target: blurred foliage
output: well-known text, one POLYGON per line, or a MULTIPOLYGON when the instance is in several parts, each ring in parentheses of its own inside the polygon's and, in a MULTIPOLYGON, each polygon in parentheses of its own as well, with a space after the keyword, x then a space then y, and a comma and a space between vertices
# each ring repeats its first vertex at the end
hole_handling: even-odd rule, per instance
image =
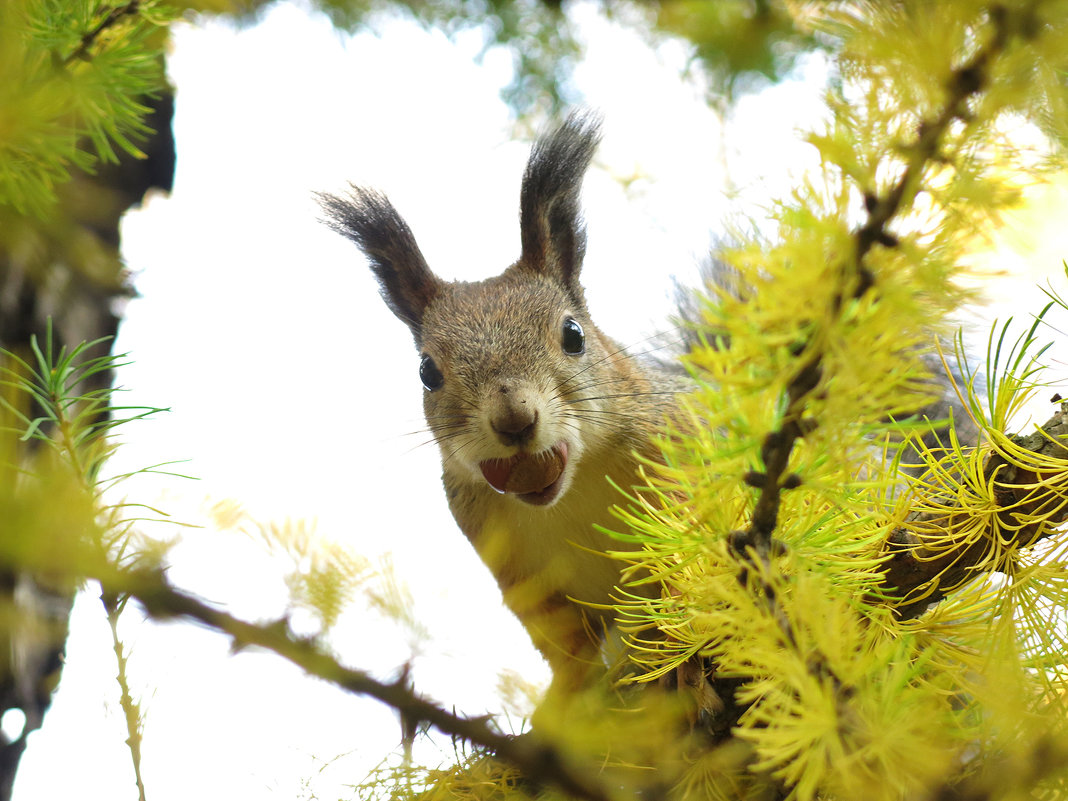
MULTIPOLYGON (((23 588, 0 602, 5 611, 0 632, 13 661, 2 666, 4 680, 25 683, 49 679, 43 665, 32 670, 28 665, 42 660, 65 639, 69 600, 88 577, 112 570, 140 569, 160 565, 170 543, 142 537, 136 527, 143 515, 162 516, 154 509, 114 498, 114 490, 129 474, 108 475, 104 470, 115 446, 109 435, 118 427, 162 410, 116 405, 109 378, 123 357, 93 354, 100 342, 83 343, 68 351, 55 343, 50 322, 43 340, 30 339, 31 359, 25 360, 13 352, 0 350, 0 467, 6 480, 0 483, 0 518, 4 523, 0 544, 0 574, 17 577, 23 588)), ((127 651, 119 635, 119 620, 129 598, 125 593, 104 591, 101 596, 111 630, 120 706, 127 726, 127 743, 141 800, 146 796, 140 774, 143 714, 128 685, 127 651)), ((27 710, 28 731, 38 727, 41 721, 28 719, 35 706, 17 697, 12 707, 27 710)), ((160 466, 137 472, 160 472, 160 466)))
POLYGON ((558 3, 541 0, 354 0, 314 0, 339 28, 352 31, 369 26, 372 30, 382 14, 401 14, 428 28, 438 29, 450 37, 468 31, 477 31, 482 37, 483 54, 492 47, 502 46, 512 53, 514 77, 503 93, 505 101, 521 115, 536 111, 555 116, 563 107, 581 100, 566 84, 582 49, 572 22, 558 3))
POLYGON ((143 99, 160 91, 165 84, 162 56, 167 26, 175 13, 155 0, 103 4, 90 0, 12 0, 0 5, 0 167, 0 204, 12 206, 18 213, 40 216, 54 204, 56 185, 67 180, 72 169, 92 170, 99 161, 117 162, 117 149, 137 156, 137 141, 149 133, 144 120, 149 111, 143 99))
POLYGON ((4 483, 6 501, 21 509, 23 493, 55 493, 66 500, 44 510, 41 520, 13 526, 3 541, 5 562, 33 568, 45 574, 86 574, 94 564, 135 564, 142 556, 157 564, 166 544, 134 543, 132 512, 143 508, 109 498, 108 492, 130 474, 107 475, 104 469, 115 445, 108 435, 118 427, 162 411, 156 408, 123 406, 113 402, 115 390, 109 385, 101 386, 92 379, 103 373, 110 373, 122 360, 123 356, 91 354, 98 342, 82 343, 69 351, 55 345, 50 325, 42 342, 31 339, 32 358, 26 361, 14 353, 0 350, 0 407, 6 461, 2 467, 12 480, 4 483), (70 516, 66 525, 53 520, 53 515, 70 516), (36 444, 31 448, 16 447, 16 442, 36 444), (28 536, 26 528, 37 534, 28 536))
MULTIPOLYGON (((684 40, 690 47, 690 68, 704 79, 710 104, 724 112, 736 96, 784 78, 795 67, 802 56, 831 44, 805 23, 805 4, 770 0, 590 0, 588 4, 610 19, 646 38, 652 47, 667 39, 684 40)), ((485 49, 501 46, 513 53, 514 80, 504 91, 504 98, 521 117, 537 112, 551 117, 558 116, 563 108, 581 101, 567 80, 583 52, 582 36, 568 10, 579 3, 552 0, 314 0, 340 28, 356 30, 384 11, 399 12, 449 35, 474 29, 481 32, 485 49)))
MULTIPOLYGON (((761 0, 591 0, 586 4, 620 25, 634 30, 653 46, 667 39, 681 40, 690 46, 690 68, 704 79, 710 103, 723 112, 738 95, 783 78, 796 66, 801 56, 829 45, 831 40, 817 35, 805 22, 804 3, 761 0)), ((582 36, 569 11, 579 3, 556 0, 313 0, 341 28, 352 31, 368 25, 373 29, 377 14, 399 13, 452 36, 462 31, 479 31, 484 50, 501 46, 512 53, 514 78, 502 95, 519 116, 559 116, 563 108, 582 101, 568 81, 585 48, 582 36)))
POLYGON ((771 0, 730 0, 726 2, 703 2, 699 0, 661 0, 649 4, 655 9, 654 29, 689 42, 692 47, 693 67, 702 73, 709 85, 708 98, 712 106, 722 111, 739 95, 781 80, 797 66, 802 56, 832 45, 833 40, 820 36, 807 22, 806 7, 812 4, 771 0))
MULTIPOLYGON (((54 209, 56 186, 67 181, 73 171, 93 171, 100 162, 116 162, 119 153, 140 156, 139 145, 149 133, 147 99, 167 90, 164 62, 169 24, 196 13, 225 14, 240 22, 252 23, 276 0, 10 0, 0 6, 0 176, 0 206, 39 217, 54 209)), ((520 116, 552 117, 581 99, 569 84, 569 75, 582 56, 583 42, 566 4, 549 0, 311 0, 339 27, 349 31, 374 28, 389 15, 399 15, 451 36, 473 31, 480 33, 484 53, 493 47, 505 47, 513 56, 513 78, 503 95, 520 116)), ((833 42, 816 34, 797 4, 751 0, 628 2, 598 4, 600 12, 650 38, 651 45, 666 37, 681 38, 692 46, 692 65, 708 78, 709 100, 722 109, 738 91, 755 87, 754 77, 775 81, 789 72, 802 54, 833 42)))
MULTIPOLYGON (((1039 326, 1014 339, 1008 328, 991 336, 985 402, 966 363, 960 392, 982 437, 979 449, 965 448, 950 433, 937 448, 919 444, 931 423, 901 417, 931 399, 930 375, 918 352, 970 296, 960 281, 969 246, 1017 200, 1020 185, 1061 163, 1068 124, 1068 2, 1061 0, 906 2, 672 2, 603 4, 603 11, 651 35, 685 37, 714 94, 726 97, 786 74, 806 51, 825 49, 835 61, 825 128, 809 135, 823 167, 771 210, 779 230, 718 254, 732 269, 733 285, 711 289, 702 306, 704 341, 686 360, 698 388, 662 444, 663 461, 646 467, 643 492, 621 502, 619 538, 639 547, 624 554, 635 580, 660 582, 658 598, 622 597, 617 611, 627 628, 630 681, 544 701, 534 718, 533 740, 493 740, 526 763, 468 753, 450 768, 388 767, 358 790, 362 797, 504 799, 538 794, 572 770, 588 777, 586 797, 789 799, 953 797, 995 799, 1065 796, 1068 550, 1063 531, 1068 459, 1012 434, 1013 411, 1041 385, 1039 326), (933 556, 968 557, 962 577, 947 569, 912 587, 887 583, 887 565, 904 551, 893 535, 911 532, 933 556), (901 436, 918 451, 927 471, 914 480, 900 471, 901 436), (1025 123, 1044 131, 1049 141, 1029 152, 1011 134, 1025 123), (1030 476, 1025 495, 1006 500, 1011 476, 1030 476)), ((126 606, 119 577, 137 577, 138 597, 159 616, 190 615, 245 642, 271 647, 321 677, 405 707, 405 725, 436 719, 398 682, 373 683, 330 660, 320 643, 369 576, 369 564, 293 525, 259 528, 267 547, 286 560, 287 611, 311 615, 315 634, 296 638, 287 620, 249 625, 173 592, 162 578, 166 545, 140 539, 128 506, 110 501, 102 471, 112 428, 152 410, 124 410, 88 380, 109 373, 115 359, 46 344, 7 357, 3 396, 0 562, 5 570, 30 570, 68 595, 89 576, 118 583, 104 597, 111 616, 126 606)), ((184 10, 255 16, 264 3, 61 0, 11 0, 0 7, 0 224, 4 243, 24 255, 46 246, 58 186, 72 174, 139 151, 150 97, 165 88, 162 64, 167 28, 184 10)), ((377 14, 399 12, 451 34, 477 28, 488 46, 514 47, 517 76, 509 97, 518 110, 551 109, 571 101, 566 78, 581 46, 565 5, 531 0, 319 1, 318 6, 345 28, 373 26, 377 14)), ((371 598, 377 608, 417 629, 401 587, 389 582, 371 598)), ((136 765, 141 716, 120 678, 136 765)), ((13 606, 0 617, 11 629, 31 627, 13 606)))
MULTIPOLYGON (((155 0, 11 0, 0 4, 0 346, 8 351, 0 360, 4 389, 2 452, 5 478, 0 513, 4 555, 0 571, 0 604, 9 623, 0 632, 5 659, 0 672, 0 712, 24 716, 23 731, 0 738, 0 798, 8 798, 27 738, 41 724, 63 665, 67 623, 73 598, 89 565, 138 558, 127 510, 102 503, 101 469, 110 452, 102 443, 110 426, 128 416, 111 405, 112 360, 106 355, 117 324, 118 302, 129 293, 118 249, 120 216, 152 187, 169 188, 175 155, 169 127, 172 107, 163 72, 168 27, 178 11, 155 0)), ((130 750, 137 767, 140 716, 125 684, 125 654, 115 639, 121 704, 129 724, 130 750)), ((105 599, 110 622, 117 626, 122 598, 105 599)))

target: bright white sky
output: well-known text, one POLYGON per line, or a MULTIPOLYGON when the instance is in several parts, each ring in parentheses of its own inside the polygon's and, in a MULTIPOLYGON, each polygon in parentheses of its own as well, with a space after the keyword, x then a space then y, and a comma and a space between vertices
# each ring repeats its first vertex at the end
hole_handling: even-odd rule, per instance
MULTIPOLYGON (((497 675, 508 668, 537 683, 548 675, 517 623, 502 609, 495 585, 454 526, 439 488, 437 453, 422 430, 417 360, 407 329, 388 313, 357 250, 317 222, 311 191, 342 188, 347 180, 384 187, 411 225, 431 266, 446 278, 478 279, 499 271, 518 256, 518 187, 529 144, 514 141, 508 111, 497 94, 510 75, 507 55, 493 52, 478 67, 474 39, 457 44, 402 22, 382 24, 381 36, 346 37, 293 5, 280 4, 251 30, 211 22, 177 27, 169 71, 177 88, 178 168, 174 192, 127 216, 124 249, 141 297, 128 305, 118 347, 136 361, 119 375, 130 403, 174 407, 172 412, 123 431, 122 470, 180 458, 197 482, 172 479, 130 485, 130 493, 205 529, 186 533, 174 556, 174 581, 249 618, 277 616, 285 599, 278 568, 249 537, 211 525, 212 506, 239 502, 259 523, 306 521, 322 536, 374 557, 388 552, 414 599, 414 613, 432 634, 413 662, 418 689, 467 713, 498 712, 497 675)), ((742 101, 725 134, 694 88, 679 79, 682 51, 653 54, 634 37, 598 19, 591 6, 578 8, 590 53, 574 80, 589 104, 605 113, 605 139, 583 193, 590 240, 584 275, 593 314, 608 332, 629 343, 662 329, 672 306, 672 275, 690 283, 715 223, 787 190, 790 175, 814 161, 793 130, 818 116, 818 76, 742 101), (738 196, 726 197, 725 163, 738 196), (624 192, 617 177, 643 176, 624 192)), ((130 669, 146 710, 143 774, 152 800, 350 797, 346 788, 394 750, 400 732, 390 710, 311 681, 271 656, 227 653, 225 641, 190 625, 142 625, 130 616, 124 634, 133 651, 130 669)), ((106 624, 96 598, 86 595, 76 605, 63 682, 43 729, 32 736, 16 786, 16 800, 135 798, 106 624)), ((413 655, 407 635, 360 606, 342 621, 335 637, 336 649, 353 665, 387 677, 413 655)))

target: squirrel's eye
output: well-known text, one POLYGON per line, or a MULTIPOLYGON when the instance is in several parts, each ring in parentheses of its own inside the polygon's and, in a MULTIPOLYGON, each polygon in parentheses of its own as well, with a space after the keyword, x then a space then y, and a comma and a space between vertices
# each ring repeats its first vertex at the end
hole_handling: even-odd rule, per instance
POLYGON ((563 321, 561 344, 564 352, 569 355, 581 355, 585 350, 585 339, 583 330, 581 326, 574 318, 568 317, 563 321))
POLYGON ((425 389, 432 392, 441 388, 444 382, 444 377, 440 370, 434 361, 430 356, 424 354, 421 358, 419 370, 419 375, 425 389))

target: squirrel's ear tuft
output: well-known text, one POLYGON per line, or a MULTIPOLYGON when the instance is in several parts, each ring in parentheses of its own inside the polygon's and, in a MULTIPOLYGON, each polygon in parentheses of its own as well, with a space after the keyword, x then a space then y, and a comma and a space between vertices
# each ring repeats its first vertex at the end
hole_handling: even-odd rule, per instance
POLYGON ((600 139, 600 116, 592 112, 583 110, 571 113, 560 127, 539 139, 533 147, 523 179, 520 207, 522 246, 521 265, 557 280, 581 302, 582 294, 579 278, 586 242, 585 226, 582 219, 579 198, 582 181, 600 139))
POLYGON ((409 326, 418 344, 422 341, 422 319, 426 308, 439 292, 443 283, 428 267, 408 226, 384 194, 375 190, 353 186, 347 197, 317 192, 319 204, 325 215, 322 221, 335 231, 354 242, 365 253, 379 282, 382 296, 395 315, 409 326))

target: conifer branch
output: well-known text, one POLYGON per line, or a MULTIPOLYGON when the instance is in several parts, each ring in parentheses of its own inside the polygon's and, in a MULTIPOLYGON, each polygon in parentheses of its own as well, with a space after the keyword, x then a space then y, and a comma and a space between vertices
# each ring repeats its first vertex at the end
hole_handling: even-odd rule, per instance
MULTIPOLYGON (((997 510, 978 537, 974 533, 974 514, 949 500, 943 512, 914 511, 890 534, 885 549, 889 556, 882 588, 886 593, 902 600, 895 608, 901 618, 910 619, 918 616, 953 590, 977 575, 1004 566, 991 561, 991 555, 1002 549, 1016 550, 1030 547, 1057 532, 1057 527, 1068 520, 1068 501, 1064 489, 1068 476, 1065 472, 1051 472, 1029 465, 995 447, 983 466, 983 478, 993 489, 997 510), (966 539, 960 532, 969 526, 969 535, 966 539)), ((1029 435, 1013 437, 1011 441, 1016 446, 1040 458, 1035 461, 1068 459, 1068 402, 1062 402, 1061 407, 1040 429, 1029 435)))
MULTIPOLYGON (((953 70, 948 81, 946 103, 937 115, 920 123, 908 163, 898 180, 883 197, 871 193, 865 197, 866 221, 856 230, 854 241, 852 298, 859 298, 875 285, 875 275, 863 261, 876 243, 886 247, 896 247, 897 239, 889 229, 891 221, 905 208, 916 191, 923 171, 931 161, 937 158, 946 133, 954 120, 968 120, 968 101, 986 88, 989 78, 989 65, 1006 47, 1014 31, 1031 31, 1034 25, 1027 24, 1034 11, 1020 12, 1016 17, 996 3, 987 11, 994 30, 988 43, 977 51, 969 61, 953 70)), ((750 546, 765 558, 769 552, 777 522, 781 490, 797 485, 797 480, 786 475, 790 455, 797 440, 803 437, 810 422, 803 419, 809 395, 819 384, 823 375, 822 352, 811 349, 811 343, 801 343, 795 351, 806 358, 787 387, 787 404, 781 427, 766 436, 762 448, 764 472, 750 476, 747 482, 760 489, 749 528, 735 535, 733 543, 741 554, 750 546)), ((842 308, 845 291, 839 293, 834 306, 835 313, 842 308)), ((849 279, 843 275, 843 290, 849 279)))
POLYGON ((140 9, 140 0, 129 0, 123 5, 111 8, 100 22, 91 29, 83 34, 77 48, 68 55, 63 61, 65 68, 77 60, 90 60, 89 52, 91 47, 103 32, 117 23, 124 16, 137 14, 140 9))
MULTIPOLYGON (((898 179, 882 197, 872 192, 865 195, 866 218, 853 235, 853 252, 832 305, 833 314, 840 313, 847 298, 858 299, 876 287, 876 276, 865 260, 874 246, 898 247, 898 240, 891 230, 891 222, 910 207, 928 164, 942 157, 941 148, 954 121, 969 121, 969 101, 988 87, 990 64, 1005 50, 1013 34, 1033 32, 1033 9, 1011 12, 995 3, 987 11, 994 32, 966 63, 952 70, 947 83, 945 103, 936 115, 921 121, 905 167, 898 179)), ((741 581, 749 581, 750 570, 746 565, 757 567, 758 576, 769 564, 783 491, 800 486, 801 477, 787 472, 793 448, 817 422, 805 417, 811 396, 823 379, 824 355, 817 343, 809 339, 794 346, 801 365, 786 387, 786 403, 780 426, 766 435, 760 449, 764 471, 746 474, 745 482, 760 491, 747 530, 732 532, 730 547, 742 559, 741 581)), ((898 561, 887 570, 886 586, 911 591, 941 575, 949 588, 956 586, 989 549, 989 542, 974 543, 958 553, 935 559, 917 546, 916 535, 903 527, 892 535, 908 542, 908 549, 895 552, 898 561)), ((712 711, 712 729, 732 729, 743 709, 734 699, 734 686, 712 677, 709 688, 723 709, 712 711)), ((793 629, 775 589, 768 580, 758 579, 757 588, 786 643, 794 644, 793 629)), ((1002 457, 992 456, 987 466, 989 473, 1016 483, 1003 485, 1003 493, 1013 493, 1037 478, 1013 466, 1002 457)), ((810 670, 841 685, 827 661, 817 654, 810 659, 810 670)), ((919 614, 933 598, 929 596, 899 610, 919 614)), ((1028 544, 1049 532, 1042 534, 1032 533, 1028 544)), ((1026 527, 1020 529, 1021 541, 1027 538, 1026 527)))
POLYGON ((1004 49, 1010 37, 1009 13, 1004 7, 995 4, 987 10, 995 31, 990 42, 976 53, 969 62, 953 70, 946 86, 947 100, 940 113, 934 118, 922 121, 918 127, 917 140, 910 148, 910 156, 907 166, 894 186, 882 198, 872 193, 865 196, 867 219, 855 234, 855 264, 861 279, 854 296, 859 297, 874 280, 874 276, 863 265, 864 258, 876 243, 889 248, 897 245, 897 239, 889 229, 889 224, 914 194, 924 168, 938 156, 943 139, 951 124, 956 120, 967 120, 970 116, 967 107, 969 99, 986 89, 989 78, 989 63, 1004 49))
POLYGON ((560 750, 532 737, 513 737, 497 731, 485 717, 469 718, 447 711, 416 693, 405 672, 396 681, 382 682, 361 671, 343 666, 314 640, 295 635, 284 618, 268 623, 254 624, 239 619, 171 586, 161 570, 136 569, 123 571, 102 571, 95 577, 105 587, 105 592, 136 598, 150 615, 159 620, 178 618, 192 619, 231 638, 234 651, 252 646, 269 650, 313 676, 329 682, 349 692, 374 698, 397 710, 408 730, 427 724, 446 734, 489 749, 500 759, 513 765, 535 786, 556 788, 575 798, 591 801, 609 801, 613 794, 595 776, 582 772, 568 763, 560 750))

